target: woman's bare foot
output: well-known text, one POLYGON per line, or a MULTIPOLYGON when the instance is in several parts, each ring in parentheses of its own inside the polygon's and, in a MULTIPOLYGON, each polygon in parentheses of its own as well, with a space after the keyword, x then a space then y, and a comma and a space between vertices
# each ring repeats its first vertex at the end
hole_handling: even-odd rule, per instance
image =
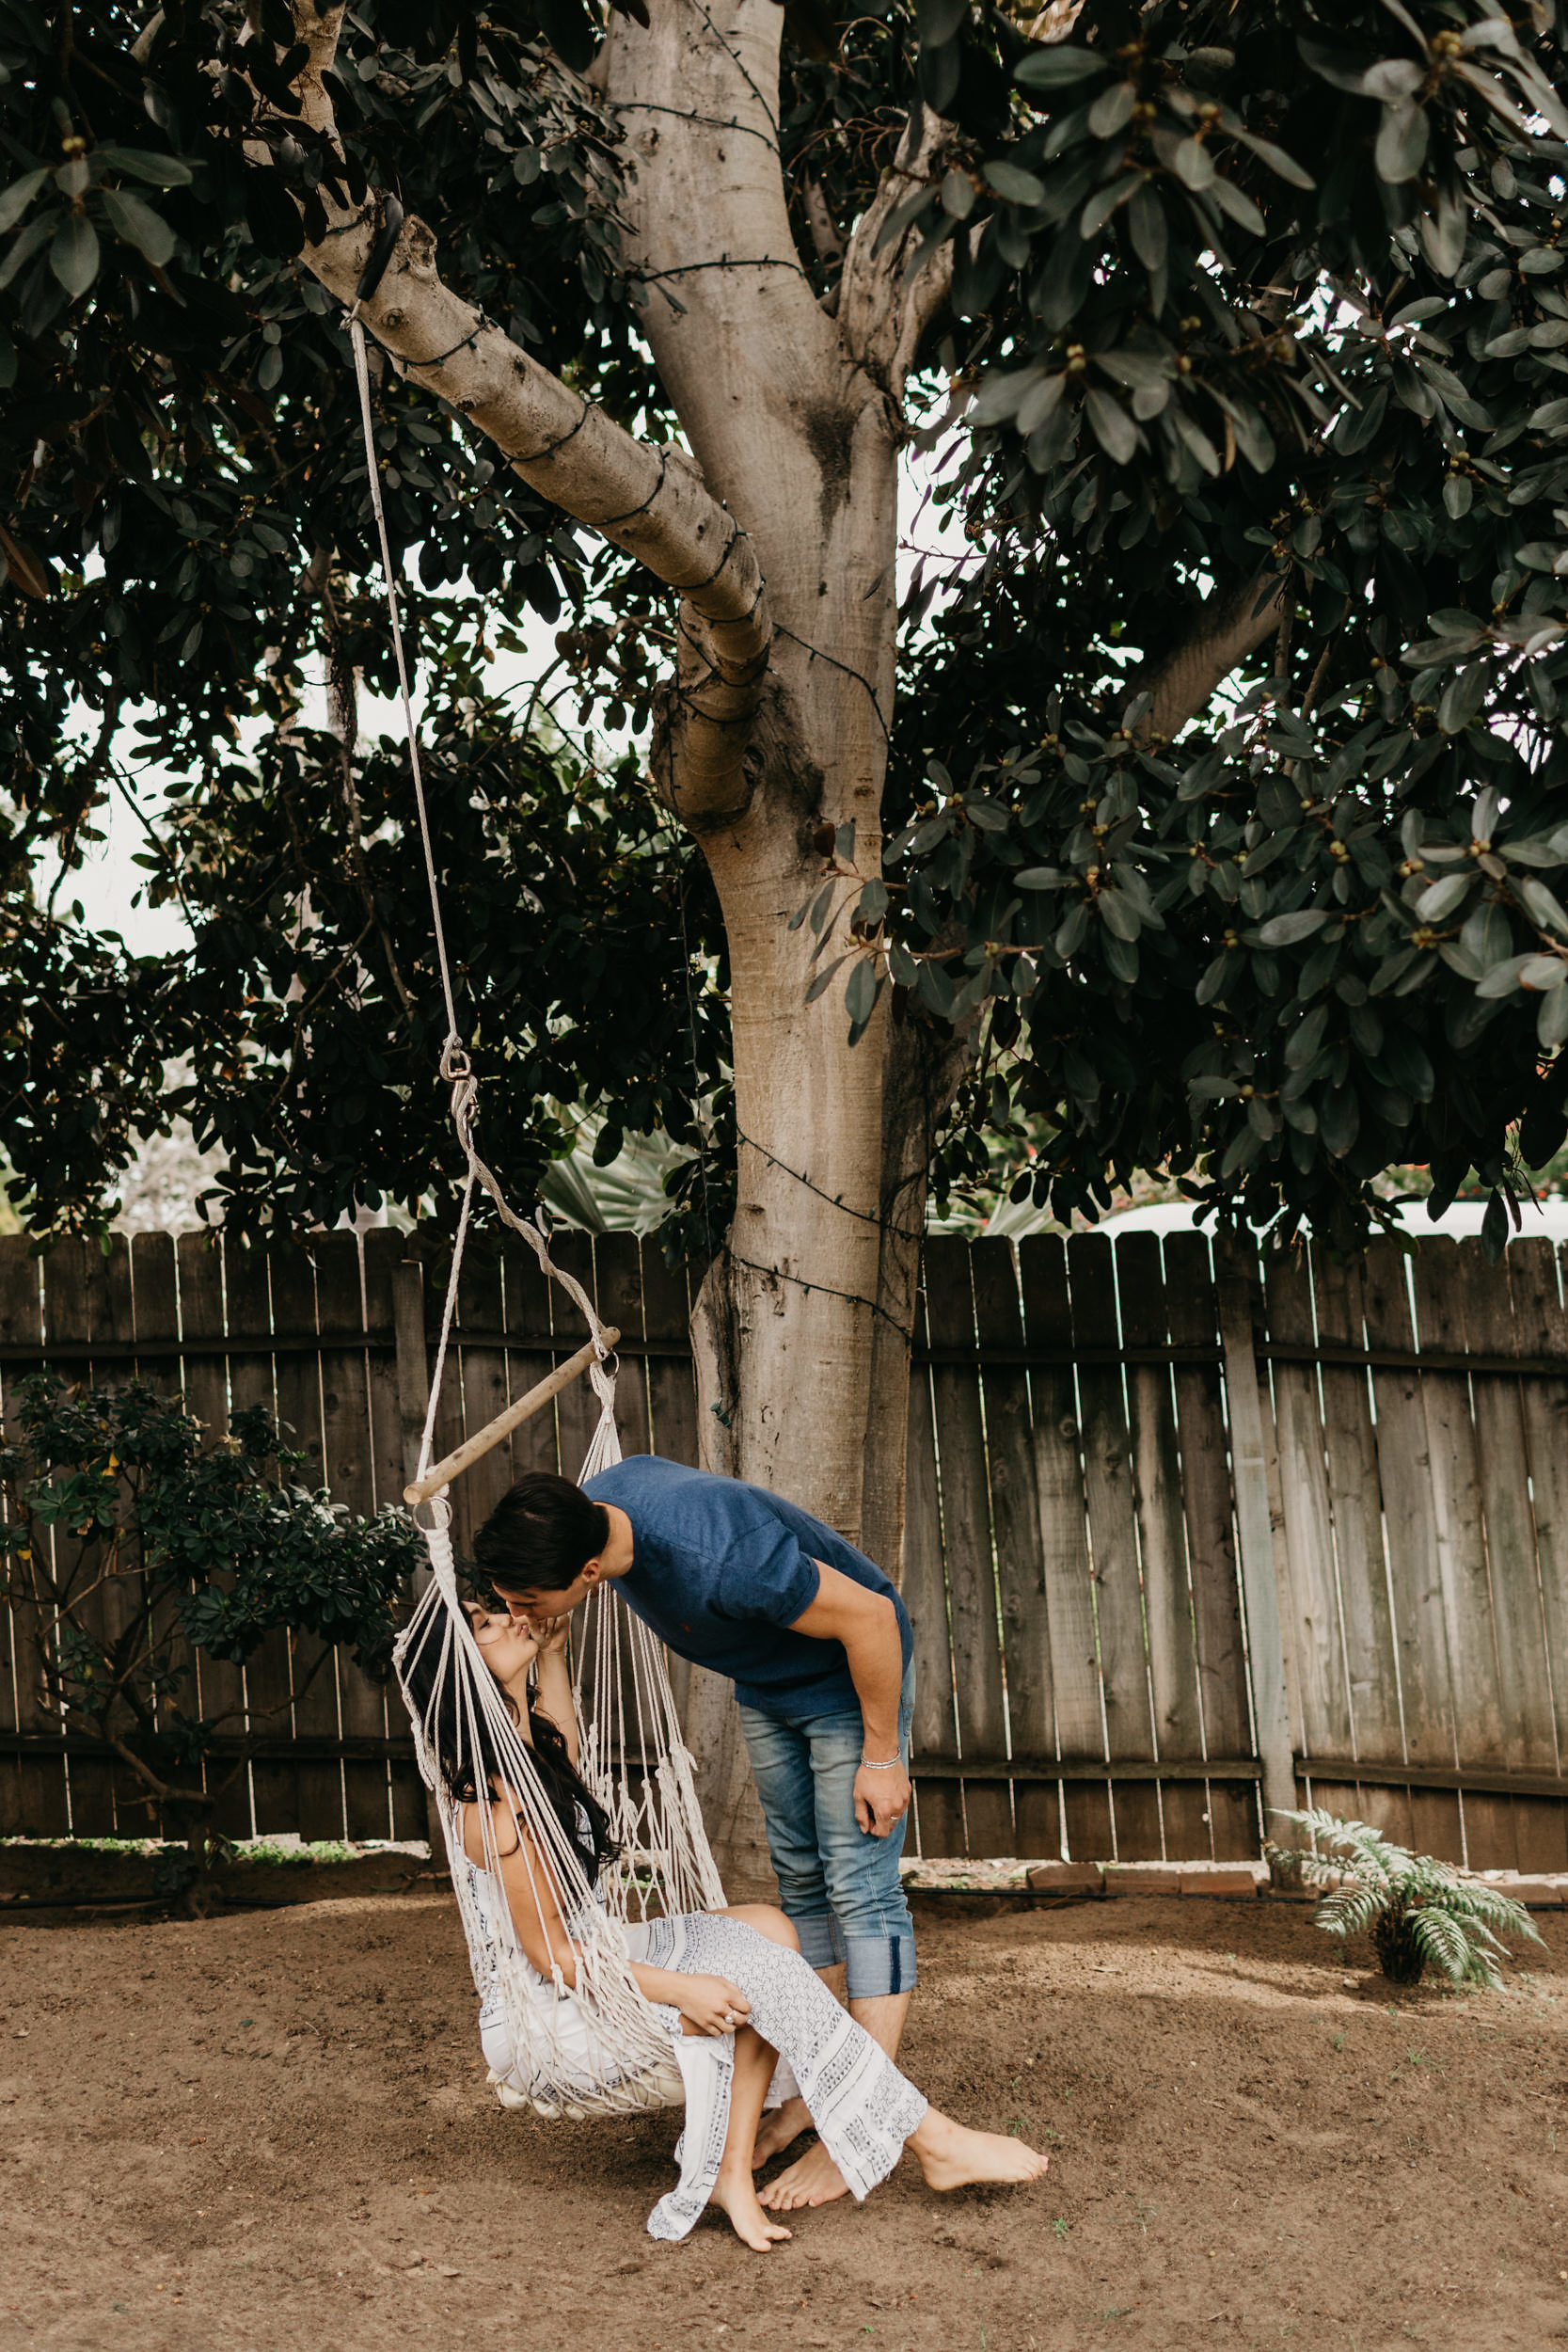
POLYGON ((762 2210, 748 2169, 727 2159, 721 2168, 710 2200, 726 2213, 737 2236, 753 2250, 768 2252, 774 2243, 792 2237, 790 2229, 768 2221, 762 2210))
POLYGON ((770 2114, 764 2117, 751 2161, 754 2171, 792 2143, 811 2123, 810 2112, 803 2098, 795 2097, 785 2101, 770 2114))
POLYGON ((819 2207, 847 2194, 847 2183, 821 2142, 808 2151, 759 2194, 759 2202, 772 2212, 819 2207))
POLYGON ((1022 2184, 1037 2179, 1047 2170, 1050 2159, 1014 2137, 973 2130, 934 2109, 928 2109, 925 2120, 907 2143, 920 2164, 927 2186, 942 2193, 978 2183, 1022 2184))

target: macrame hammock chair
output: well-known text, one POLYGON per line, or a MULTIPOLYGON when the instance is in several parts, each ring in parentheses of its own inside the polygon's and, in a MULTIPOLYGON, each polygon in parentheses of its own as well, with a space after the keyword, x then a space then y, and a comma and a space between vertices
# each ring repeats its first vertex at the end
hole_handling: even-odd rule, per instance
POLYGON ((514 2057, 507 2074, 490 2077, 502 2105, 571 2120, 685 2105, 690 2070, 717 2062, 719 2044, 704 2039, 675 2044, 631 1976, 624 1930, 630 1921, 721 1908, 725 1897, 706 1837, 661 1645, 620 1598, 599 1584, 583 1606, 574 1642, 573 1694, 579 1734, 578 1775, 606 1814, 617 1851, 594 1885, 542 1781, 534 1756, 481 1651, 457 1587, 449 1483, 586 1372, 601 1411, 579 1477, 583 1483, 622 1456, 615 1421, 616 1327, 604 1324, 584 1287, 551 1261, 546 1229, 515 1216, 474 1144, 478 1087, 458 1029, 374 440, 365 337, 357 313, 394 221, 389 201, 386 226, 348 317, 372 501, 448 1025, 440 1067, 467 1170, 415 1479, 404 1490, 429 1551, 430 1578, 393 1652, 420 1771, 441 1822, 477 1989, 499 2006, 514 2057), (584 1314, 591 1334, 585 1347, 447 1456, 433 1464, 434 1436, 477 1185, 584 1314), (502 1789, 515 1824, 502 1846, 489 1803, 473 1806, 483 1837, 483 1873, 466 1856, 462 1804, 451 1800, 438 1759, 436 1723, 455 1719, 460 1755, 502 1789), (547 1975, 530 1964, 512 1928, 499 1866, 517 1843, 542 1921, 557 1908, 574 1947, 575 1984, 569 1988, 546 1928, 547 1975), (424 1701, 409 1688, 417 1665, 424 1701))

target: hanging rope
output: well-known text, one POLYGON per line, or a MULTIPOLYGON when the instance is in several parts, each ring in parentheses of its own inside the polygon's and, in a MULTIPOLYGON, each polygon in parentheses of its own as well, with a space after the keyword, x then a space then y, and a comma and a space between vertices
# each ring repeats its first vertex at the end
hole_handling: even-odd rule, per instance
MULTIPOLYGON (((370 389, 367 345, 356 301, 348 316, 372 504, 375 521, 446 1020, 439 1074, 451 1088, 451 1115, 467 1169, 419 1456, 416 1484, 424 1484, 431 1469, 435 1430, 476 1184, 489 1195, 504 1223, 531 1247, 544 1273, 565 1290, 586 1319, 599 1363, 612 1366, 615 1333, 603 1322, 584 1287, 552 1261, 542 1218, 538 1225, 519 1217, 507 1202, 498 1179, 480 1156, 474 1139, 479 1087, 459 1026, 401 621, 401 613, 384 508, 370 389)), ((614 1382, 612 1370, 604 1381, 594 1381, 602 1405, 601 1422, 613 1423, 614 1382)))

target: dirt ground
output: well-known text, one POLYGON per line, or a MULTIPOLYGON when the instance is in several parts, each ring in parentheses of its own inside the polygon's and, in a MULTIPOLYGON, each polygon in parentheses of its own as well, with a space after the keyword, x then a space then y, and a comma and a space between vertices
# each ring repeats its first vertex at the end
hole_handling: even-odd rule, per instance
POLYGON ((449 1900, 432 1895, 348 1900, 201 1922, 0 1929, 0 2345, 49 2352, 355 2352, 394 2345, 692 2352, 699 2346, 864 2347, 873 2352, 1070 2352, 1102 2344, 1162 2352, 1190 2344, 1372 2352, 1415 2342, 1448 2352, 1568 2341, 1568 1919, 1544 1919, 1548 1943, 1503 1995, 1390 1994, 1363 1950, 1345 1960, 1294 1906, 1145 1899, 957 1923, 925 1923, 906 2065, 943 2107, 1050 2146, 1053 2170, 1037 2189, 930 2197, 910 2158, 872 2200, 801 2217, 795 2241, 764 2258, 746 2252, 713 2215, 679 2248, 649 2241, 644 2217, 666 2185, 676 2118, 550 2125, 500 2111, 484 2087, 459 1929, 449 1900))

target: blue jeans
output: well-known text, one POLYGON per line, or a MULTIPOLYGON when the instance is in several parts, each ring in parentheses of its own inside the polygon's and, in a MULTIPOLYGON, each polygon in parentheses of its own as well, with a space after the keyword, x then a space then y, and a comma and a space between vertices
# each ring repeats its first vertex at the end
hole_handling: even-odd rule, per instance
MULTIPOLYGON (((741 1723, 766 1821, 770 1856, 779 1883, 782 1907, 799 1933, 802 1953, 816 1970, 847 1963, 849 1999, 907 1992, 917 1982, 912 1924, 899 1872, 907 1816, 882 1839, 862 1831, 854 1819, 853 1785, 864 1744, 860 1710, 785 1717, 742 1705, 741 1723)), ((899 1714, 899 1748, 908 1770, 914 1690, 913 1661, 904 1677, 899 1714)))

